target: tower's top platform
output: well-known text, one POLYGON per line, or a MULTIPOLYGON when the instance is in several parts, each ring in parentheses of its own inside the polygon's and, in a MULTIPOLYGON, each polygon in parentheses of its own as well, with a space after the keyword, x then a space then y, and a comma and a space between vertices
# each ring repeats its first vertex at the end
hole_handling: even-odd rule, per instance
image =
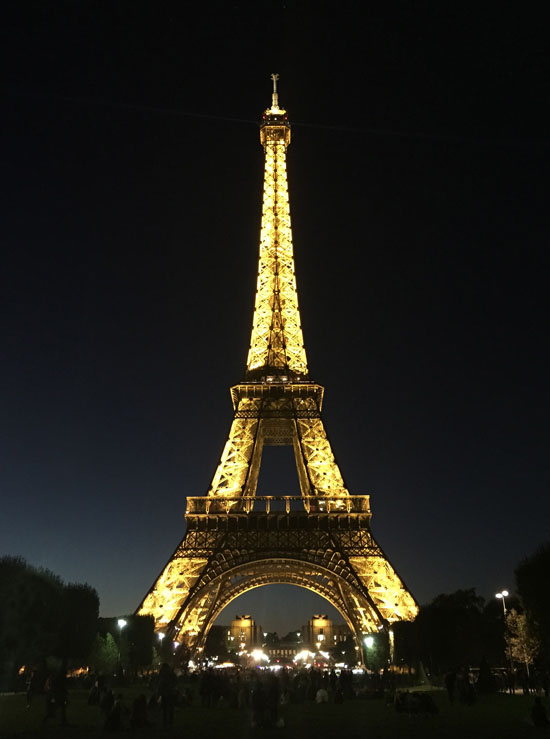
POLYGON ((272 74, 271 78, 273 82, 272 106, 264 111, 260 125, 260 136, 261 144, 264 146, 269 142, 275 143, 280 142, 284 142, 285 146, 289 145, 291 137, 290 130, 291 126, 287 116, 287 111, 279 107, 277 87, 278 74, 272 74))

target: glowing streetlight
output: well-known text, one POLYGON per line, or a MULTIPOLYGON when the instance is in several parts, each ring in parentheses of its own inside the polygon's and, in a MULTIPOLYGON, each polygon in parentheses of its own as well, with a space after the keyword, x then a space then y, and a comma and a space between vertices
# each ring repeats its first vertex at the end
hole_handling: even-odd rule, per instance
POLYGON ((361 650, 361 655, 363 660, 364 668, 367 669, 368 661, 368 650, 374 646, 375 641, 373 635, 368 635, 363 638, 364 650, 361 650))
POLYGON ((502 600, 504 617, 505 616, 507 612, 506 608, 505 599, 509 594, 510 593, 506 590, 502 590, 501 592, 495 594, 495 597, 502 600))
MULTIPOLYGON (((503 590, 500 592, 495 594, 495 597, 500 600, 502 600, 503 608, 503 612, 505 623, 507 611, 505 602, 505 598, 510 594, 507 590, 503 590)), ((514 671, 513 660, 510 652, 510 679, 509 692, 512 693, 513 691, 513 679, 514 671)))
POLYGON ((118 646, 119 658, 120 671, 122 675, 122 672, 121 647, 121 642, 122 632, 123 628, 127 626, 127 620, 121 618, 117 620, 117 624, 119 629, 119 642, 118 646))
POLYGON ((251 654, 251 655, 255 662, 267 661, 270 659, 269 658, 262 650, 258 649, 254 649, 251 654))

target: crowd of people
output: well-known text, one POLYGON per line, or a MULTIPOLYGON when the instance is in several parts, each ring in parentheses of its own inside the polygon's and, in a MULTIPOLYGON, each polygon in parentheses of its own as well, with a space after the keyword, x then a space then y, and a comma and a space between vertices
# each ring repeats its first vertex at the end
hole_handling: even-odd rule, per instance
MULTIPOLYGON (((177 673, 167 664, 163 664, 158 671, 142 677, 137 690, 132 686, 133 699, 127 704, 120 686, 120 680, 108 681, 103 675, 89 675, 84 679, 88 690, 88 705, 97 707, 100 723, 106 731, 115 732, 121 729, 137 729, 160 724, 167 729, 174 725, 175 709, 198 704, 206 710, 214 709, 222 704, 249 713, 251 727, 280 727, 285 725, 287 705, 307 702, 340 704, 355 698, 382 698, 399 713, 425 716, 438 714, 439 708, 428 691, 406 690, 397 687, 393 673, 354 675, 351 670, 323 670, 315 668, 272 671, 255 669, 219 669, 207 668, 200 671, 177 673)), ((43 693, 46 704, 44 722, 59 718, 62 725, 67 723, 68 680, 64 670, 48 675, 40 690, 40 679, 33 670, 27 678, 27 708, 31 705, 34 694, 43 693)), ((473 705, 477 697, 474 675, 469 672, 449 672, 444 681, 450 703, 457 698, 462 704, 473 705)), ((530 718, 535 726, 548 726, 548 719, 542 699, 537 695, 530 718)))
MULTIPOLYGON (((144 689, 127 705, 116 681, 113 686, 103 675, 89 675, 86 680, 89 690, 87 704, 98 707, 102 724, 107 731, 116 731, 122 728, 139 728, 160 723, 167 728, 173 726, 175 709, 196 704, 205 709, 213 709, 223 704, 239 710, 249 711, 252 727, 284 726, 286 705, 306 702, 325 703, 332 702, 338 704, 360 695, 383 696, 385 690, 392 690, 389 673, 385 679, 373 675, 360 678, 353 675, 351 670, 336 670, 306 669, 275 672, 255 669, 243 670, 237 668, 226 670, 208 668, 198 672, 178 674, 167 664, 163 664, 159 671, 141 679, 140 687, 144 689)), ((56 700, 47 704, 48 717, 54 716, 56 700)), ((65 721, 65 701, 61 715, 65 721)))
POLYGON ((175 708, 197 703, 206 709, 212 709, 222 704, 250 712, 252 726, 284 726, 285 706, 291 703, 299 703, 310 700, 318 703, 332 701, 339 703, 355 695, 351 671, 344 670, 337 675, 335 671, 303 670, 292 673, 282 670, 278 673, 257 670, 221 670, 209 668, 199 672, 178 676, 169 665, 163 664, 158 673, 151 676, 147 683, 148 699, 145 693, 139 693, 130 706, 126 706, 121 693, 115 693, 102 676, 93 676, 88 698, 88 704, 98 706, 102 714, 104 727, 108 730, 115 731, 126 725, 132 728, 140 728, 160 721, 166 729, 173 725, 175 708))

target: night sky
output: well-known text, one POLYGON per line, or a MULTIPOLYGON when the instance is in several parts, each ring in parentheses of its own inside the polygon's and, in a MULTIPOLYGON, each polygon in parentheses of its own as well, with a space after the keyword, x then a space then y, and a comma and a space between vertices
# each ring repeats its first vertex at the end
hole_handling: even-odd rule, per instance
MULTIPOLYGON (((288 164, 299 300, 311 376, 325 386, 324 422, 350 493, 371 495, 374 535, 418 601, 424 604, 440 593, 474 586, 486 599, 504 587, 514 590, 513 567, 550 536, 548 386, 548 91, 550 64, 544 18, 489 3, 473 14, 433 2, 430 12, 402 2, 394 11, 382 4, 275 2, 208 3, 203 11, 183 3, 14 2, 3 23, 2 163, 0 433, 0 554, 20 555, 70 581, 87 582, 98 590, 103 616, 133 612, 184 534, 185 497, 206 493, 233 418, 228 386, 243 379, 252 319, 260 222, 263 164, 257 121, 270 102, 272 72, 280 73, 279 94, 293 124, 288 164)), ((230 604, 221 621, 247 611, 268 630, 298 628, 315 612, 333 612, 324 601, 285 585, 260 588, 230 604)), ((290 450, 267 448, 258 493, 291 494, 299 490, 290 450)))

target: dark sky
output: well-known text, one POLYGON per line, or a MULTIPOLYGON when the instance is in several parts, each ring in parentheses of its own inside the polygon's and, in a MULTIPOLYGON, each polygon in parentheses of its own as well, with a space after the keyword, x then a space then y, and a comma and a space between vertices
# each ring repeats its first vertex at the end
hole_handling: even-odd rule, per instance
MULTIPOLYGON (((206 493, 233 418, 228 387, 243 378, 252 318, 260 220, 263 156, 256 122, 270 102, 270 72, 280 73, 280 99, 294 125, 288 163, 299 298, 311 375, 326 388, 324 422, 350 493, 371 493, 374 535, 420 603, 459 588, 475 587, 484 598, 513 585, 514 566, 549 537, 548 314, 548 88, 550 65, 544 20, 525 9, 495 14, 491 2, 473 14, 440 7, 419 11, 418 4, 310 3, 278 1, 209 3, 202 11, 182 3, 16 2, 4 16, 1 273, 0 554, 18 554, 70 581, 88 582, 98 590, 103 615, 133 612, 184 533, 185 497, 206 493)), ((271 586, 231 604, 228 613, 252 612, 267 630, 293 628, 326 605, 288 587, 271 586)), ((298 479, 278 450, 267 450, 259 493, 296 493, 298 479)))

